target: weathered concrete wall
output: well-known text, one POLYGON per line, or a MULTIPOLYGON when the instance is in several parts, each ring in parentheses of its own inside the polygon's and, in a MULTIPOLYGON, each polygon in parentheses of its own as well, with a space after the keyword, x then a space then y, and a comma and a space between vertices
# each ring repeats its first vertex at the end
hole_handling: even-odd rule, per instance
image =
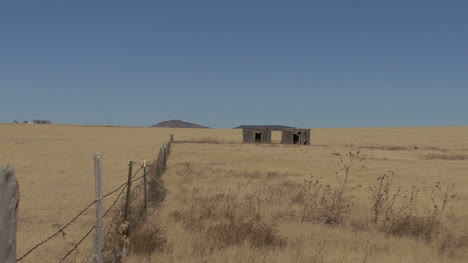
POLYGON ((287 130, 283 130, 282 133, 282 139, 281 143, 284 144, 293 144, 310 145, 310 129, 289 129, 287 130))
POLYGON ((255 136, 254 134, 254 130, 247 129, 243 129, 243 142, 246 143, 254 143, 255 136))
POLYGON ((246 143, 271 143, 271 130, 261 129, 243 129, 243 142, 246 143))
POLYGON ((262 133, 262 142, 260 143, 266 143, 271 144, 272 142, 272 131, 270 130, 263 130, 262 133))

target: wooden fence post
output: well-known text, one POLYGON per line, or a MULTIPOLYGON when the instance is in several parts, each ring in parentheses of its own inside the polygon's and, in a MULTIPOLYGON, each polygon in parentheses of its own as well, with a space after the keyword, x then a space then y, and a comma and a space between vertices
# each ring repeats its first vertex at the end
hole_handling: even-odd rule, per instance
MULTIPOLYGON (((128 216, 130 208, 130 204, 132 179, 132 175, 133 161, 129 161, 129 168, 127 186, 126 201, 125 205, 124 218, 124 223, 127 223, 128 216)), ((122 252, 121 262, 125 262, 125 260, 127 252, 126 242, 124 241, 122 252)), ((127 228, 125 230, 123 234, 125 239, 126 237, 127 239, 129 232, 129 224, 127 224, 127 228)))
POLYGON ((0 169, 0 262, 5 263, 12 263, 16 262, 16 241, 17 219, 18 205, 20 196, 18 183, 15 177, 13 168, 7 165, 6 167, 0 169))
POLYGON ((143 163, 143 170, 144 174, 143 176, 144 182, 143 186, 144 190, 144 211, 146 215, 147 209, 147 173, 146 164, 146 160, 144 160, 143 163))
POLYGON ((161 177, 162 173, 162 160, 163 162, 162 157, 163 159, 162 153, 162 149, 161 147, 158 155, 158 159, 157 174, 157 178, 161 177))
POLYGON ((102 201, 103 197, 102 172, 101 159, 99 153, 95 153, 94 158, 95 177, 96 211, 96 215, 95 232, 93 242, 93 246, 92 263, 102 263, 101 254, 102 227, 103 207, 102 201))
POLYGON ((133 161, 130 161, 129 164, 128 180, 127 185, 126 201, 125 206, 124 221, 127 221, 128 217, 130 202, 131 193, 132 175, 133 161))
POLYGON ((172 145, 174 141, 174 137, 171 133, 169 143, 168 142, 169 148, 168 146, 169 151, 169 155, 172 147, 172 145))
POLYGON ((165 143, 163 146, 163 157, 164 155, 163 164, 163 171, 164 173, 166 169, 167 155, 167 146, 165 143))

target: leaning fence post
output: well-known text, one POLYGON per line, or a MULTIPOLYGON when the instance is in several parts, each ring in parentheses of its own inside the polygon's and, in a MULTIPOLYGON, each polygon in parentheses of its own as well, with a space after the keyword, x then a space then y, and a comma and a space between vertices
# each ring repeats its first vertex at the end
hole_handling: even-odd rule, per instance
POLYGON ((130 161, 129 164, 128 180, 127 185, 126 201, 125 206, 124 221, 127 221, 128 217, 130 201, 131 189, 132 179, 132 175, 133 161, 130 161))
POLYGON ((93 242, 93 246, 92 263, 102 263, 101 254, 102 227, 103 206, 102 202, 103 196, 102 173, 101 158, 99 154, 95 153, 94 157, 95 179, 96 211, 96 215, 95 232, 93 242))
POLYGON ((144 160, 143 163, 143 170, 144 174, 143 176, 144 182, 143 186, 144 190, 144 208, 145 214, 147 211, 147 175, 146 164, 146 160, 144 160))
POLYGON ((5 263, 12 263, 16 262, 16 240, 17 218, 19 199, 19 189, 17 181, 14 174, 14 170, 11 166, 7 166, 0 169, 0 262, 5 263))

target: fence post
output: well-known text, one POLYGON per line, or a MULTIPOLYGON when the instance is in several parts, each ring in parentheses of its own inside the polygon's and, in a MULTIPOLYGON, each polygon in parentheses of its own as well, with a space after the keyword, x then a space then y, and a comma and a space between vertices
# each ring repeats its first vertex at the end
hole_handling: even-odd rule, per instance
MULTIPOLYGON (((129 161, 129 168, 127 186, 126 201, 125 205, 124 218, 124 223, 126 223, 127 222, 130 206, 131 189, 132 179, 132 175, 133 161, 129 161)), ((121 262, 124 262, 126 257, 127 250, 125 241, 122 249, 122 253, 121 262)), ((129 231, 128 226, 127 224, 127 228, 126 228, 124 233, 123 234, 125 238, 128 237, 129 231)))
POLYGON ((172 145, 174 141, 174 137, 171 133, 169 143, 168 142, 169 148, 168 146, 169 153, 169 155, 172 147, 172 145))
POLYGON ((144 210, 146 215, 147 209, 147 175, 146 164, 146 160, 144 160, 143 163, 143 170, 144 174, 143 176, 144 182, 143 186, 144 190, 144 210))
POLYGON ((163 170, 162 172, 164 173, 166 169, 167 155, 167 146, 165 143, 163 146, 163 157, 164 155, 163 164, 163 170))
POLYGON ((102 227, 103 206, 102 202, 103 196, 102 173, 101 158, 99 154, 95 152, 94 157, 95 178, 96 210, 96 215, 95 232, 93 242, 93 246, 92 263, 102 263, 101 254, 102 227))
POLYGON ((127 184, 127 188, 126 199, 124 217, 124 221, 127 221, 128 217, 130 201, 131 189, 132 179, 132 175, 133 161, 130 161, 129 164, 128 180, 127 184))
POLYGON ((162 171, 162 159, 163 157, 161 151, 162 153, 162 149, 161 147, 158 155, 157 170, 157 178, 161 177, 162 171))
POLYGON ((6 167, 0 169, 0 262, 5 263, 12 263, 16 262, 16 240, 17 218, 17 213, 19 201, 19 189, 17 181, 14 174, 14 169, 7 165, 6 167))

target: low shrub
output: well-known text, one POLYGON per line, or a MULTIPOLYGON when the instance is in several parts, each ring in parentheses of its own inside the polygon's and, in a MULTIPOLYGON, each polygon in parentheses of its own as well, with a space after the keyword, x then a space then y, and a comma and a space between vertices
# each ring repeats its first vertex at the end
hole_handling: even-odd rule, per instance
POLYGON ((133 230, 131 234, 128 241, 129 247, 129 252, 133 254, 148 256, 158 251, 162 251, 166 248, 167 244, 167 239, 165 236, 165 231, 160 227, 160 223, 152 221, 145 224, 139 225, 139 227, 133 230))

